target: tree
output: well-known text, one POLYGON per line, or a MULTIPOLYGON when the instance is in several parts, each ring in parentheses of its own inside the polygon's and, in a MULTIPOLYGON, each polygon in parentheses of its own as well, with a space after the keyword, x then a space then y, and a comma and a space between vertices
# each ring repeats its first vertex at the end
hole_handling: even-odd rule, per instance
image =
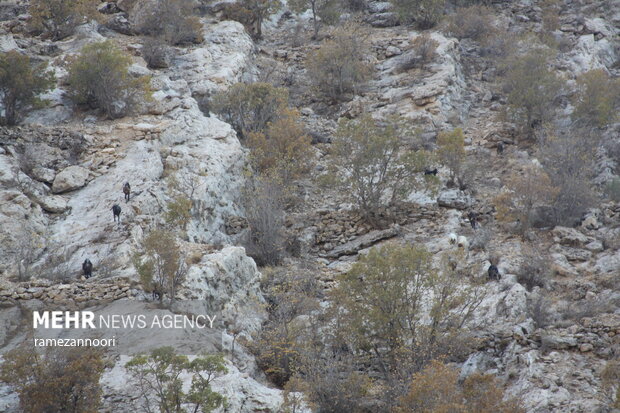
POLYGON ((338 18, 339 4, 337 0, 294 0, 288 3, 291 6, 292 10, 298 13, 304 13, 308 8, 312 11, 313 21, 314 39, 318 38, 319 30, 322 24, 331 24, 337 21, 338 18))
POLYGON ((73 34, 76 27, 95 17, 97 13, 96 7, 100 3, 96 0, 31 0, 29 6, 29 13, 32 17, 31 24, 34 29, 43 31, 51 37, 54 41, 62 39, 73 34))
POLYGON ((509 107, 508 114, 513 121, 520 125, 525 133, 529 137, 537 126, 544 124, 552 118, 555 109, 553 103, 563 87, 563 82, 547 67, 549 59, 547 53, 541 49, 534 49, 523 55, 513 56, 507 59, 503 85, 503 89, 506 94, 509 107))
POLYGON ((355 93, 371 78, 373 70, 372 65, 366 61, 366 37, 359 28, 351 26, 335 29, 331 38, 323 41, 319 49, 307 54, 306 69, 309 79, 319 93, 333 102, 342 100, 346 94, 355 93))
POLYGON ((103 355, 101 350, 90 347, 80 347, 69 349, 57 347, 47 347, 44 355, 38 353, 32 344, 32 340, 27 340, 25 343, 4 355, 4 362, 0 367, 0 379, 14 388, 20 399, 20 405, 25 413, 45 413, 49 412, 66 413, 89 413, 97 411, 101 403, 102 392, 99 381, 104 368, 103 355))
MULTIPOLYGON (((442 132, 438 134, 437 140, 439 160, 450 169, 450 181, 454 183, 458 180, 461 181, 462 167, 466 156, 464 145, 464 135, 461 128, 457 128, 450 132, 442 132)), ((461 182, 459 182, 459 186, 462 186, 461 182)))
POLYGON ((153 411, 151 405, 154 404, 160 413, 208 413, 224 405, 226 400, 224 396, 212 390, 210 385, 213 379, 227 372, 223 357, 219 355, 204 355, 197 357, 190 361, 187 356, 177 355, 172 347, 163 347, 152 350, 149 354, 141 354, 132 358, 125 366, 130 372, 145 401, 145 412, 153 411), (182 374, 192 374, 190 389, 186 393, 183 389, 182 374))
POLYGON ((184 280, 187 272, 187 265, 185 257, 180 248, 173 233, 165 230, 153 230, 144 239, 142 247, 143 251, 142 255, 137 254, 134 258, 134 265, 139 275, 143 287, 145 291, 155 293, 161 302, 166 294, 171 300, 175 299, 177 289, 184 280))
POLYGON ((33 68, 29 57, 12 50, 5 53, 0 53, 0 93, 4 110, 4 122, 8 125, 15 125, 21 112, 30 106, 42 103, 37 96, 51 89, 55 83, 55 78, 52 72, 46 71, 47 66, 46 62, 33 68))
POLYGON ((337 139, 334 146, 334 154, 333 167, 337 167, 336 178, 338 182, 353 199, 361 212, 369 222, 376 222, 376 214, 384 207, 389 208, 406 199, 418 185, 416 178, 427 163, 428 155, 425 151, 414 151, 401 148, 399 133, 405 130, 402 119, 392 118, 382 125, 372 119, 370 115, 364 115, 358 120, 344 120, 340 122, 336 134, 337 139))
POLYGON ((118 49, 111 40, 95 43, 83 47, 79 55, 70 65, 67 80, 69 87, 70 96, 75 103, 85 105, 91 108, 99 108, 110 118, 118 118, 135 109, 142 101, 150 98, 149 77, 143 76, 135 78, 129 74, 128 69, 131 63, 130 56, 118 49))
POLYGON ((466 378, 459 387, 459 371, 438 361, 432 361, 424 370, 414 375, 407 394, 400 398, 400 404, 397 413, 435 413, 439 412, 462 413, 525 413, 524 409, 519 406, 519 401, 515 399, 504 401, 504 393, 501 389, 498 381, 494 376, 476 373, 466 378))
POLYGON ((281 185, 275 180, 269 177, 258 177, 248 179, 243 195, 243 201, 249 229, 245 243, 246 252, 261 266, 270 265, 278 265, 284 256, 285 252, 284 217, 283 200, 284 194, 281 185))
POLYGON ((594 69, 584 73, 577 77, 577 92, 574 96, 573 103, 575 107, 574 116, 589 126, 603 127, 615 121, 618 117, 617 107, 620 102, 620 80, 611 78, 603 69, 594 69))
POLYGON ((523 173, 513 173, 506 181, 505 185, 508 191, 501 194, 496 198, 495 203, 497 210, 497 216, 498 220, 506 222, 518 222, 520 233, 525 233, 531 226, 533 218, 533 213, 536 207, 552 205, 558 193, 558 189, 553 185, 550 178, 541 168, 532 165, 526 167, 523 173))
POLYGON ((258 82, 249 84, 243 83, 237 83, 224 92, 220 93, 213 97, 212 107, 213 111, 222 117, 224 121, 232 125, 239 135, 244 137, 251 132, 263 132, 269 123, 275 121, 288 104, 288 92, 286 88, 277 88, 267 83, 258 82))
POLYGON ((392 3, 397 11, 402 22, 406 23, 410 23, 414 22, 419 29, 428 29, 434 27, 441 19, 444 12, 445 4, 445 0, 391 0, 392 3))
POLYGON ((311 144, 311 139, 305 132, 299 121, 299 114, 296 110, 284 109, 281 113, 279 118, 268 124, 265 132, 256 132, 249 134, 247 143, 252 152, 250 157, 254 170, 262 174, 275 177, 286 186, 296 179, 309 172, 313 164, 313 152, 311 144))
POLYGON ((253 36, 260 39, 262 36, 262 26, 264 19, 278 11, 282 7, 282 3, 278 0, 241 0, 241 7, 249 17, 248 25, 251 27, 251 31, 253 36))
POLYGON ((464 326, 482 299, 482 290, 468 285, 451 271, 438 271, 432 267, 432 254, 418 246, 388 244, 373 248, 354 265, 351 270, 339 277, 337 286, 331 292, 332 311, 335 315, 336 335, 359 357, 384 380, 388 399, 398 393, 400 385, 409 379, 411 373, 420 369, 431 360, 443 356, 457 357, 467 354, 467 330, 464 326))
POLYGON ((191 16, 194 6, 191 0, 155 0, 157 1, 142 5, 142 9, 137 15, 136 28, 139 33, 156 37, 171 45, 198 43, 203 42, 202 29, 202 25, 200 21, 196 16, 191 16))

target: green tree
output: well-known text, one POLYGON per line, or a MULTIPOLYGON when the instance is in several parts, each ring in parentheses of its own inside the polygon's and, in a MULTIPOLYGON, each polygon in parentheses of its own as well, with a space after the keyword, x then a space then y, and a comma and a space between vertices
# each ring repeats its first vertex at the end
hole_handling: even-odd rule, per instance
POLYGON ((450 169, 450 180, 454 183, 461 178, 463 163, 466 157, 466 154, 464 146, 464 135, 461 128, 457 128, 450 132, 443 132, 439 133, 437 138, 438 152, 439 160, 450 169))
POLYGON ((20 112, 32 105, 37 105, 43 102, 37 96, 51 89, 55 83, 54 73, 46 71, 47 64, 43 63, 35 67, 31 64, 30 58, 15 51, 10 51, 5 53, 0 53, 0 93, 4 110, 4 122, 8 125, 13 125, 17 122, 20 112))
POLYGON ((441 19, 444 12, 445 4, 445 0, 391 0, 402 22, 406 23, 410 23, 414 22, 419 29, 428 29, 434 27, 441 19))
POLYGON ((243 83, 238 83, 232 86, 227 90, 214 96, 212 104, 213 111, 219 115, 237 131, 242 137, 246 137, 249 132, 263 132, 269 123, 275 121, 288 104, 288 92, 286 88, 277 88, 267 83, 258 82, 249 84, 243 83))
POLYGON ((241 0, 241 7, 248 11, 251 17, 251 26, 252 34, 257 38, 262 38, 262 26, 265 19, 269 16, 277 12, 282 7, 282 3, 278 0, 241 0))
POLYGON ((157 229, 152 231, 145 237, 142 247, 142 253, 134 256, 134 265, 139 275, 144 290, 158 295, 159 300, 163 301, 164 295, 168 295, 171 300, 174 300, 177 289, 183 281, 187 272, 187 264, 184 256, 173 233, 169 231, 157 229))
POLYGON ((471 318, 473 310, 480 304, 483 296, 480 288, 470 286, 446 266, 441 272, 432 267, 433 255, 422 247, 416 246, 389 244, 373 248, 356 263, 351 270, 339 277, 337 286, 331 292, 332 303, 340 339, 381 374, 388 388, 397 389, 397 384, 409 379, 411 373, 418 370, 431 360, 443 356, 455 357, 459 354, 467 354, 465 322, 471 318))
POLYGON ((25 413, 92 413, 97 411, 101 403, 102 392, 99 382, 104 366, 102 350, 89 347, 79 347, 68 350, 64 348, 47 347, 44 354, 39 354, 34 347, 31 339, 20 346, 4 355, 4 362, 0 367, 0 380, 12 386, 19 397, 21 407, 25 413))
POLYGON ((312 11, 313 21, 314 39, 318 38, 319 31, 322 24, 331 24, 336 22, 339 16, 339 2, 336 0, 293 0, 288 3, 291 6, 292 10, 298 13, 302 13, 309 9, 312 11))
POLYGON ((369 222, 376 222, 376 214, 384 207, 389 208, 406 199, 413 190, 419 186, 416 177, 422 171, 428 160, 428 154, 423 151, 413 151, 401 147, 400 134, 406 130, 403 119, 391 118, 382 126, 368 115, 364 115, 358 120, 344 120, 340 122, 337 130, 332 167, 337 168, 336 175, 338 182, 353 199, 361 212, 369 222))
POLYGON ((30 24, 34 29, 43 31, 47 34, 54 40, 60 40, 72 34, 77 26, 96 16, 97 12, 96 6, 100 3, 96 0, 31 0, 29 4, 29 12, 32 17, 30 24))
POLYGON ((603 127, 615 121, 618 117, 617 107, 620 102, 620 80, 611 78, 604 69, 596 69, 584 73, 577 77, 577 92, 574 96, 573 103, 575 107, 574 114, 576 118, 585 122, 589 126, 603 127))
POLYGON ((356 93, 372 76, 373 68, 366 58, 366 37, 358 27, 347 26, 335 30, 331 38, 323 41, 319 49, 308 54, 306 64, 307 73, 314 87, 326 98, 333 102, 341 100, 349 93, 356 93))
POLYGON ((143 76, 135 78, 129 74, 128 69, 131 64, 131 57, 116 47, 112 40, 95 43, 83 47, 79 56, 69 65, 67 81, 69 85, 70 96, 75 103, 87 106, 91 108, 99 108, 110 118, 116 118, 121 117, 133 110, 142 102, 150 98, 149 77, 143 76))
POLYGON ((142 354, 134 357, 124 366, 129 370, 145 401, 148 411, 151 411, 151 405, 155 404, 161 413, 194 413, 198 412, 207 413, 225 405, 226 400, 224 396, 212 390, 210 385, 213 379, 227 372, 223 357, 218 355, 205 355, 197 357, 190 361, 187 356, 177 355, 172 347, 163 347, 152 350, 149 354, 142 354), (182 374, 192 374, 191 386, 188 392, 184 392, 181 378, 182 374))
POLYGON ((154 36, 172 45, 199 43, 203 41, 202 31, 203 27, 200 21, 196 16, 192 16, 194 5, 191 0, 157 0, 157 1, 144 4, 136 17, 136 28, 139 33, 154 36))
POLYGON ((549 56, 543 49, 533 49, 522 55, 513 56, 507 59, 503 85, 503 89, 507 93, 508 111, 510 118, 518 124, 529 138, 536 126, 548 122, 553 116, 555 108, 553 102, 563 88, 563 82, 548 67, 549 56))

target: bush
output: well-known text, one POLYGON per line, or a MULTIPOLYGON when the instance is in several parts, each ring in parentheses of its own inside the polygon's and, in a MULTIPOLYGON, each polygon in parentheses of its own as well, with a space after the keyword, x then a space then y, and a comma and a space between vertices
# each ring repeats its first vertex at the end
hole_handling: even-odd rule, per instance
POLYGON ((170 49, 160 40, 156 38, 149 38, 144 41, 141 51, 142 56, 146 62, 148 68, 153 69, 165 68, 169 67, 170 59, 170 49))
POLYGON ((557 188, 556 196, 552 205, 555 225, 573 226, 578 224, 587 209, 597 204, 598 196, 591 181, 595 174, 597 166, 597 158, 596 151, 599 146, 596 142, 596 138, 586 139, 580 136, 569 136, 560 137, 550 137, 540 146, 539 157, 551 180, 552 185, 557 188))
POLYGON ((615 121, 618 117, 617 107, 620 103, 620 80, 611 78, 603 69, 599 69, 586 72, 577 77, 577 92, 574 97, 573 104, 575 106, 574 115, 576 119, 580 120, 589 126, 603 127, 615 121))
POLYGON ((338 184, 343 188, 343 192, 351 197, 366 220, 378 226, 377 218, 383 208, 390 208, 405 200, 419 184, 415 177, 421 172, 428 163, 428 154, 423 151, 402 150, 399 133, 405 129, 403 119, 391 118, 382 126, 368 115, 364 115, 358 120, 342 120, 338 126, 334 148, 332 167, 336 169, 335 176, 338 184))
POLYGON ((50 412, 73 413, 88 413, 98 411, 101 403, 102 392, 99 382, 104 366, 101 350, 88 347, 80 347, 68 349, 57 347, 47 347, 44 355, 38 354, 30 339, 25 343, 4 355, 4 362, 0 367, 0 380, 10 385, 20 398, 20 407, 27 413, 45 413, 50 412))
POLYGON ((251 160, 255 170, 261 174, 275 177, 286 186, 310 171, 313 164, 313 153, 310 136, 307 135, 299 122, 299 115, 296 110, 284 109, 280 118, 270 123, 264 133, 254 133, 250 134, 247 141, 248 147, 252 149, 251 160))
POLYGON ((365 46, 365 36, 361 33, 359 28, 345 27, 335 30, 331 39, 323 41, 319 49, 308 54, 306 65, 306 69, 309 79, 318 92, 330 101, 335 102, 344 99, 345 95, 358 92, 361 87, 372 77, 372 65, 366 62, 365 46))
POLYGON ((551 273, 550 264, 549 266, 550 258, 533 252, 524 255, 521 264, 517 273, 517 282, 524 286, 528 291, 532 291, 534 287, 544 288, 547 280, 551 273))
POLYGON ((435 60, 437 56, 436 50, 438 46, 438 42, 433 39, 429 34, 424 33, 419 36, 417 36, 413 42, 411 51, 404 55, 398 65, 397 70, 399 72, 404 72, 417 67, 424 69, 427 65, 435 60))
POLYGON ((134 255, 133 262, 144 290, 158 296, 159 302, 163 301, 164 296, 167 295, 173 302, 177 290, 184 280, 187 273, 187 264, 185 260, 185 256, 182 252, 173 233, 165 230, 152 230, 145 238, 142 245, 142 253, 134 255))
POLYGON ((243 83, 238 83, 232 86, 226 91, 214 96, 211 108, 214 112, 221 116, 224 121, 232 125, 235 130, 243 137, 252 132, 263 132, 269 123, 275 121, 288 104, 288 92, 286 88, 277 88, 267 83, 258 82, 249 84, 243 83))
POLYGON ((465 413, 525 413, 524 409, 519 406, 519 401, 515 399, 504 401, 504 394, 497 379, 493 376, 479 373, 475 373, 465 379, 459 387, 459 371, 440 362, 434 360, 422 371, 414 375, 408 393, 400 399, 399 407, 395 412, 402 413, 431 413, 442 412, 465 413))
POLYGON ((0 53, 0 93, 2 97, 2 105, 4 109, 4 122, 8 125, 13 125, 17 122, 22 111, 33 105, 37 105, 43 102, 37 97, 39 94, 44 93, 52 88, 55 82, 54 73, 46 71, 46 64, 41 64, 34 68, 31 63, 30 58, 15 51, 10 51, 5 53, 0 53))
POLYGON ((616 202, 620 202, 620 178, 614 178, 612 181, 608 182, 607 186, 606 187, 606 193, 608 197, 612 200, 616 202))
POLYGON ((463 163, 466 156, 464 145, 465 138, 461 128, 457 128, 450 132, 440 132, 437 138, 438 152, 438 156, 441 161, 450 171, 450 180, 453 184, 457 182, 461 175, 463 163))
POLYGON ((121 117, 133 110, 145 99, 150 98, 149 77, 132 78, 128 71, 131 61, 130 57, 114 46, 113 41, 98 42, 83 47, 79 56, 71 63, 67 80, 69 87, 70 96, 75 103, 101 109, 110 119, 121 117))
POLYGON ((34 30, 42 31, 51 37, 52 40, 60 40, 74 33, 76 27, 86 22, 88 19, 93 18, 97 15, 97 7, 100 2, 96 0, 31 0, 29 6, 29 13, 32 17, 30 23, 34 30))
POLYGON ((510 175, 505 183, 506 191, 501 194, 495 199, 494 203, 497 209, 497 219, 504 222, 516 222, 518 225, 518 229, 522 235, 530 228, 533 221, 535 208, 544 205, 552 205, 555 201, 558 191, 547 174, 541 169, 534 166, 527 166, 522 174, 515 172, 510 175))
POLYGON ((487 37, 493 30, 492 21, 493 23, 493 15, 491 9, 484 6, 476 5, 465 8, 459 8, 453 16, 451 16, 448 27, 448 32, 453 36, 459 39, 470 38, 477 41, 487 37))
POLYGON ((259 266, 278 265, 284 257, 285 252, 284 215, 282 201, 284 194, 280 185, 274 180, 267 177, 257 177, 249 180, 243 194, 243 198, 245 210, 245 216, 248 222, 249 232, 245 244, 247 254, 253 258, 259 266))
POLYGON ((238 3, 227 7, 226 12, 227 17, 242 23, 254 38, 260 39, 262 36, 262 26, 264 19, 280 10, 283 4, 278 0, 242 0, 238 3))
POLYGON ((402 21, 406 23, 414 23, 420 29, 429 29, 435 26, 441 19, 444 13, 445 4, 445 0, 391 0, 402 21))
POLYGON ((550 308, 550 303, 548 299, 542 296, 538 296, 537 298, 528 300, 527 303, 528 316, 532 319, 537 329, 538 328, 547 328, 551 323, 552 319, 550 308))
POLYGON ((171 226, 179 228, 186 232, 187 226, 191 219, 192 204, 192 200, 184 196, 177 196, 167 204, 167 209, 165 215, 166 223, 171 226))
POLYGON ((322 24, 332 24, 338 21, 339 15, 339 7, 340 5, 338 0, 293 0, 289 2, 289 4, 294 12, 298 13, 302 13, 309 9, 312 11, 313 17, 313 27, 314 33, 313 37, 315 40, 318 36, 320 28, 322 24))
POLYGON ((514 56, 507 60, 503 86, 504 91, 507 95, 509 118, 519 125, 528 137, 532 136, 533 130, 551 120, 555 112, 554 100, 560 93, 563 87, 563 82, 552 71, 547 68, 549 58, 542 49, 534 49, 524 55, 514 56))
MULTIPOLYGON (((350 343, 353 353, 389 385, 401 379, 408 380, 411 373, 418 370, 431 360, 443 356, 450 357, 454 360, 467 354, 469 348, 465 323, 482 300, 482 289, 470 286, 464 280, 453 276, 451 272, 435 270, 432 265, 433 254, 418 246, 388 244, 371 250, 354 264, 351 270, 339 277, 336 285, 331 291, 332 310, 337 318, 334 322, 338 327, 337 336, 345 343, 350 343)), ((397 391, 396 387, 389 392, 397 391)))
POLYGON ((199 356, 190 361, 187 356, 177 355, 172 347, 163 347, 153 350, 149 355, 143 354, 133 357, 126 365, 147 406, 157 406, 159 413, 193 413, 198 412, 209 413, 226 404, 226 398, 220 394, 212 390, 210 384, 217 377, 227 372, 223 357, 216 355, 205 355, 199 356), (187 393, 183 388, 181 375, 192 375, 191 384, 187 393))
POLYGON ((140 20, 135 23, 136 29, 138 33, 157 37, 172 45, 199 43, 203 41, 202 30, 202 25, 196 16, 191 16, 194 7, 191 0, 158 0, 154 3, 145 4, 140 14, 140 20))
POLYGON ((608 399, 608 407, 616 409, 620 409, 620 362, 616 360, 611 360, 606 363, 605 367, 601 373, 601 379, 603 386, 605 395, 608 399))

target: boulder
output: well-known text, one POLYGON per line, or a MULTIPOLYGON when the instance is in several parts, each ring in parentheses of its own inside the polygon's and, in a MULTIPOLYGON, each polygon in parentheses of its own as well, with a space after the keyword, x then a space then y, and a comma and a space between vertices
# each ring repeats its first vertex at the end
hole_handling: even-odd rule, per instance
POLYGON ((562 245, 576 247, 584 246, 591 241, 591 239, 576 229, 572 228, 557 226, 551 231, 557 241, 562 245))
POLYGON ((397 26, 401 23, 397 14, 393 12, 387 12, 385 13, 380 13, 372 14, 366 17, 365 21, 373 27, 384 28, 397 26))
POLYGON ((388 2, 369 2, 367 6, 368 12, 371 14, 385 13, 390 11, 393 8, 392 3, 388 2))
POLYGON ((468 195, 461 191, 454 189, 441 192, 437 200, 438 205, 442 207, 452 208, 462 210, 472 207, 473 202, 472 198, 468 195))
POLYGON ((32 169, 32 178, 38 181, 52 184, 56 176, 56 172, 49 168, 40 167, 36 167, 32 169))
POLYGON ((67 200, 64 197, 56 195, 52 195, 50 196, 46 196, 41 199, 40 202, 41 207, 47 212, 54 213, 62 213, 69 209, 67 200))
POLYGON ((81 188, 85 186, 89 175, 89 171, 82 167, 74 165, 66 168, 56 175, 52 187, 52 192, 56 194, 67 192, 81 188))

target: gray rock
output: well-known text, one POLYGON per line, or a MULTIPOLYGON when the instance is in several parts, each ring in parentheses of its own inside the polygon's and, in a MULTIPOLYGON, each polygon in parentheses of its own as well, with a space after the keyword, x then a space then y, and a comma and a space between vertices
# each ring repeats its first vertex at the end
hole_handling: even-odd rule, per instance
POLYGON ((450 208, 453 208, 461 210, 469 208, 474 203, 471 197, 463 192, 455 189, 451 189, 440 193, 440 194, 437 200, 439 206, 450 208))
POLYGON ((555 238, 561 245, 577 247, 586 245, 591 239, 576 229, 572 228, 557 226, 552 231, 555 238))
POLYGON ((384 13, 371 14, 364 20, 373 27, 384 28, 397 26, 401 23, 397 14, 392 12, 388 12, 384 13))
POLYGON ((69 209, 67 200, 64 197, 56 195, 52 195, 50 196, 46 196, 41 199, 40 202, 41 207, 46 211, 52 213, 60 213, 64 212, 69 209))
POLYGON ((32 177, 38 181, 48 183, 53 183, 54 179, 55 179, 56 173, 54 170, 48 168, 40 167, 36 167, 32 169, 32 177))
POLYGON ((576 347, 578 343, 576 338, 568 336, 553 335, 552 334, 546 335, 541 338, 542 345, 548 348, 558 350, 563 350, 576 347))
POLYGON ((85 185, 89 175, 89 171, 83 167, 77 166, 70 166, 57 174, 53 182, 52 188, 52 192, 56 194, 75 190, 81 188, 85 185))
POLYGON ((389 12, 393 7, 391 3, 389 2, 369 2, 367 6, 369 13, 373 14, 384 13, 389 12))
POLYGON ((322 257, 333 258, 337 258, 346 255, 351 255, 356 254, 362 249, 370 247, 379 241, 394 237, 399 234, 399 227, 392 227, 385 230, 375 230, 346 243, 338 246, 326 254, 321 254, 322 257))

